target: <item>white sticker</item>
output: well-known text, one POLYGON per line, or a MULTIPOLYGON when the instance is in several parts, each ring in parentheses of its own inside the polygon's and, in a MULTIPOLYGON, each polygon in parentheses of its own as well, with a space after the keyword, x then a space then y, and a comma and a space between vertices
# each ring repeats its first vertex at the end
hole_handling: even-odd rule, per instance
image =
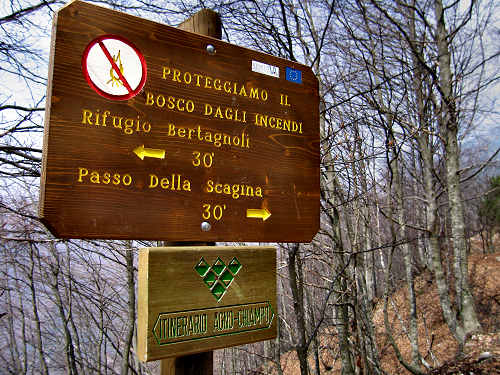
POLYGON ((252 71, 255 72, 263 74, 277 78, 279 78, 279 67, 274 66, 270 65, 260 62, 256 61, 252 61, 252 71))

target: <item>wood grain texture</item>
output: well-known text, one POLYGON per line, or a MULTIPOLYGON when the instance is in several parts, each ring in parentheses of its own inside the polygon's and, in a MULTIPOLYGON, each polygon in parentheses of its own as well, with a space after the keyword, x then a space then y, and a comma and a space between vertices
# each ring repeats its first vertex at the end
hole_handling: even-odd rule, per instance
POLYGON ((138 358, 142 361, 149 361, 169 357, 177 357, 221 348, 276 338, 277 311, 276 298, 276 250, 272 247, 166 247, 141 249, 139 256, 138 291, 138 358), (224 285, 222 297, 217 298, 215 291, 218 282, 224 285), (209 267, 206 273, 199 271, 200 262, 209 267), (235 268, 235 258, 241 266, 235 268), (218 268, 222 261, 226 267, 218 268))
POLYGON ((220 40, 222 37, 222 24, 221 19, 218 13, 210 9, 202 9, 194 15, 178 25, 178 29, 187 31, 215 38, 220 40))
POLYGON ((309 67, 226 43, 216 39, 184 31, 75 0, 61 9, 55 18, 45 127, 43 164, 39 215, 54 235, 64 238, 148 239, 174 241, 218 241, 309 242, 319 229, 319 139, 318 82, 309 67), (91 41, 101 35, 117 35, 133 43, 147 62, 147 78, 144 88, 136 97, 123 101, 106 99, 91 88, 82 73, 82 54, 91 41), (252 60, 279 68, 279 78, 252 71, 252 60), (145 156, 142 161, 133 151, 140 147, 166 151, 164 160, 145 156), (266 220, 247 217, 247 209, 268 210, 272 215, 266 220), (301 84, 286 79, 286 67, 301 71, 301 84), (139 130, 126 135, 124 121, 140 121, 139 130), (202 220, 211 223, 210 231, 201 231, 202 220), (216 133, 227 143, 215 146, 216 133), (215 55, 206 52, 207 43, 215 47, 215 55), (210 167, 203 167, 205 154, 210 160, 210 167), (142 130, 144 122, 150 125, 149 133, 142 130), (173 98, 173 109, 168 109, 169 97, 173 98), (102 115, 108 116, 104 127, 102 115), (120 117, 122 129, 116 127, 120 117), (267 127, 262 120, 267 116, 267 127))
MULTIPOLYGON (((160 360, 160 371, 161 375, 213 375, 213 351, 200 353, 174 358, 168 358, 160 360)), ((222 25, 220 15, 213 11, 207 9, 203 9, 186 20, 178 27, 185 31, 196 32, 203 35, 214 37, 220 40, 222 31, 222 25)), ((201 242, 197 243, 192 243, 184 242, 183 245, 172 242, 166 242, 164 246, 215 246, 215 243, 205 243, 201 242)))

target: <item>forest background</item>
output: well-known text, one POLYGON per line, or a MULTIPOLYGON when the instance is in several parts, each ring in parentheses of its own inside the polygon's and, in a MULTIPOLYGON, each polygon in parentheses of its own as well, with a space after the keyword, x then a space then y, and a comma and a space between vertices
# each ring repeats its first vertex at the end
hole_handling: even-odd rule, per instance
MULTIPOLYGON (((424 306, 417 303, 419 282, 435 290, 441 318, 454 345, 454 355, 463 356, 468 341, 483 331, 499 331, 498 319, 486 327, 478 317, 479 302, 473 295, 467 267, 472 240, 476 240, 484 253, 494 252, 495 233, 500 222, 498 167, 500 113, 496 104, 500 74, 500 3, 493 0, 313 0, 169 0, 101 0, 94 3, 174 26, 205 7, 221 14, 224 40, 311 66, 320 81, 321 153, 321 230, 310 244, 278 244, 278 281, 279 333, 277 340, 216 351, 216 369, 219 374, 290 373, 283 359, 293 353, 300 374, 388 374, 381 357, 390 349, 401 369, 394 373, 426 374, 446 361, 433 347, 434 334, 428 324, 424 306), (375 325, 373 313, 378 306, 382 318, 375 325), (395 290, 403 291, 400 301, 392 297, 395 290)), ((37 219, 41 152, 51 24, 54 13, 65 3, 58 0, 3 0, 0 6, 0 358, 0 374, 153 374, 159 364, 141 364, 135 355, 137 254, 140 247, 158 245, 147 241, 91 241, 54 239, 37 219)))

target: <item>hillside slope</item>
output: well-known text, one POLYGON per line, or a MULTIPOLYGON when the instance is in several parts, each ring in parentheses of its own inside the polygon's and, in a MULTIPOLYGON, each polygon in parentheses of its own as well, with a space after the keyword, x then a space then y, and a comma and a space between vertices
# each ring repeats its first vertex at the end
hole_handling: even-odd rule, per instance
MULTIPOLYGON (((469 275, 483 332, 470 338, 466 346, 464 359, 458 363, 455 359, 457 345, 443 319, 436 287, 429 274, 425 273, 416 278, 417 305, 419 322, 418 326, 420 351, 426 362, 432 366, 433 370, 430 374, 435 375, 469 374, 480 375, 500 374, 500 252, 492 254, 473 253, 469 258, 469 275)), ((407 322, 408 312, 406 306, 407 288, 401 288, 390 297, 389 320, 393 325, 394 337, 405 359, 410 360, 410 345, 400 322, 407 322)), ((383 313, 383 301, 379 301, 374 310, 373 318, 383 369, 389 374, 410 374, 399 362, 385 335, 383 313)), ((321 375, 340 375, 340 360, 334 330, 325 330, 320 336, 321 347, 320 355, 321 359, 320 370, 321 375)), ((282 368, 285 375, 301 375, 296 352, 287 352, 282 357, 282 368)), ((314 369, 314 359, 312 354, 309 359, 311 369, 314 369)), ((275 373, 268 368, 264 373, 275 373)))

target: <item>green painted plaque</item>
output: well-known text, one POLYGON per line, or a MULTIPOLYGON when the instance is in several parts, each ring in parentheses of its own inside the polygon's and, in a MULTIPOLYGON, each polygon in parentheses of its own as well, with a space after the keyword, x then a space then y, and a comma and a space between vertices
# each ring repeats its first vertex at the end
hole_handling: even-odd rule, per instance
POLYGON ((272 247, 178 247, 141 249, 139 257, 138 298, 138 355, 140 360, 147 361, 170 357, 176 357, 215 349, 270 339, 276 337, 277 312, 276 307, 276 250, 272 247))

